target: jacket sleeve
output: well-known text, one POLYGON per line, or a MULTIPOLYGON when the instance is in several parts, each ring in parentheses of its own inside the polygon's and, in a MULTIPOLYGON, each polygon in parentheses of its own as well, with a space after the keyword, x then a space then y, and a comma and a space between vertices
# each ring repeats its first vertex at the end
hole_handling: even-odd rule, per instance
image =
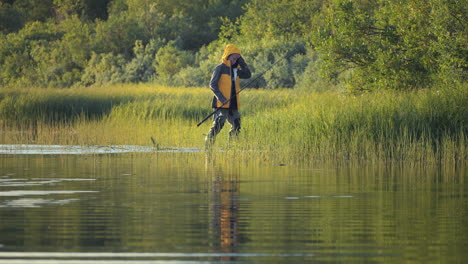
POLYGON ((238 60, 239 66, 240 64, 240 69, 238 71, 238 76, 242 79, 249 79, 251 76, 251 72, 247 65, 242 57, 241 56, 238 60))
POLYGON ((224 96, 219 89, 218 82, 220 78, 221 74, 221 69, 222 65, 220 65, 216 67, 212 75, 210 82, 210 88, 218 100, 223 103, 228 100, 224 97, 224 96))

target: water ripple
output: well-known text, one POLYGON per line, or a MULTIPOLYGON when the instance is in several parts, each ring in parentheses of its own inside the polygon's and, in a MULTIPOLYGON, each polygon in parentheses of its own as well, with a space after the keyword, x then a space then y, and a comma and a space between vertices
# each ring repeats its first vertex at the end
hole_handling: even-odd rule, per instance
POLYGON ((65 205, 69 203, 74 201, 78 201, 80 199, 66 199, 56 200, 52 199, 30 198, 22 198, 20 199, 19 199, 7 201, 2 204, 0 204, 0 207, 5 207, 26 208, 38 208, 44 205, 65 205))
POLYGON ((43 195, 64 194, 68 194, 87 193, 95 193, 98 191, 79 191, 63 190, 59 191, 33 190, 15 190, 13 191, 0 191, 0 197, 24 196, 33 195, 43 195))
POLYGON ((200 148, 176 147, 165 147, 157 148, 150 146, 124 145, 98 146, 89 146, 67 145, 35 145, 19 144, 13 145, 0 145, 0 154, 40 154, 44 155, 63 154, 72 154, 76 155, 91 154, 104 154, 127 153, 134 153, 138 152, 142 153, 157 152, 200 152, 200 148))

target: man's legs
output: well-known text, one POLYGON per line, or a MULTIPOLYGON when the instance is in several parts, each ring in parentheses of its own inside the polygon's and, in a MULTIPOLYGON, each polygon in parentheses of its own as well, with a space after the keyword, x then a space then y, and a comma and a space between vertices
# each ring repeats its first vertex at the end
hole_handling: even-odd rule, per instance
POLYGON ((237 138, 240 132, 241 126, 241 119, 238 110, 230 110, 228 116, 228 121, 231 125, 231 129, 229 132, 229 138, 230 140, 235 139, 237 138))
POLYGON ((228 115, 228 110, 226 109, 220 109, 214 116, 214 121, 211 129, 206 137, 205 142, 205 147, 207 148, 211 147, 214 143, 217 134, 220 132, 224 125, 228 115))

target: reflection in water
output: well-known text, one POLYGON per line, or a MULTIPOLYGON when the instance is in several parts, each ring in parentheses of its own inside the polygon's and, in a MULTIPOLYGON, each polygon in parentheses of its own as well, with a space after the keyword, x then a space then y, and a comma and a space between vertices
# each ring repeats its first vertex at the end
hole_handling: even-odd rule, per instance
MULTIPOLYGON (((230 173, 225 173, 221 165, 216 163, 216 161, 207 155, 206 160, 206 168, 207 176, 211 178, 211 194, 209 202, 210 214, 210 226, 209 231, 214 242, 211 246, 213 249, 217 249, 217 253, 237 253, 237 248, 239 241, 239 211, 240 181, 239 174, 234 172, 233 170, 229 170, 230 173)), ((230 261, 237 260, 236 255, 227 255, 224 257, 220 257, 219 261, 230 261)))
POLYGON ((46 258, 56 263, 92 263, 96 260, 101 263, 158 262, 223 263, 233 261, 244 263, 405 263, 409 262, 426 263, 464 263, 467 258, 468 220, 468 175, 464 166, 443 168, 382 166, 366 167, 354 164, 339 167, 323 165, 306 168, 287 166, 271 166, 228 159, 221 153, 205 157, 204 153, 154 153, 150 154, 125 154, 77 156, 67 155, 0 155, 0 263, 43 263, 46 258))

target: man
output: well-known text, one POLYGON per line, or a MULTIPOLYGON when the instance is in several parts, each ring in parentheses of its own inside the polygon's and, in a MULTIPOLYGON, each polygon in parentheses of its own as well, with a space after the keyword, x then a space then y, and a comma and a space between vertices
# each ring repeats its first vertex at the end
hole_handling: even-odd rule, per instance
POLYGON ((213 125, 205 139, 206 147, 210 147, 214 142, 216 136, 224 126, 226 120, 233 126, 229 132, 229 138, 235 137, 239 134, 241 126, 241 119, 238 111, 240 105, 239 100, 240 82, 239 78, 246 79, 251 78, 251 73, 247 65, 241 56, 238 48, 232 44, 228 44, 225 49, 222 58, 222 63, 215 68, 210 83, 210 88, 214 94, 212 105, 213 108, 221 107, 214 116, 214 120, 213 125))

